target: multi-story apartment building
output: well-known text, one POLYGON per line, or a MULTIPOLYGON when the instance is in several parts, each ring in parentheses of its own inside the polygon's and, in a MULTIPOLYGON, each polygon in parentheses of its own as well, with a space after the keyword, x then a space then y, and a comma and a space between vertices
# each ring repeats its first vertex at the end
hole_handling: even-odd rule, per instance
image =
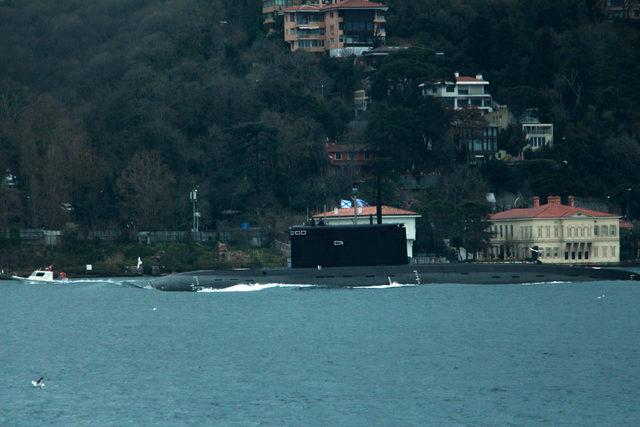
POLYGON ((366 144, 348 144, 326 143, 325 146, 325 152, 327 153, 331 166, 344 167, 342 166, 361 167, 372 162, 374 156, 366 144))
POLYGON ((284 17, 284 39, 289 44, 292 51, 302 50, 313 52, 329 52, 331 56, 336 57, 359 55, 371 49, 378 44, 383 44, 386 37, 385 26, 386 21, 385 14, 388 9, 384 4, 366 0, 316 0, 305 4, 295 5, 283 9, 284 17))
POLYGON ((473 124, 466 124, 457 122, 452 125, 451 131, 456 148, 459 154, 459 160, 474 164, 481 164, 494 158, 498 150, 498 127, 489 125, 483 125, 477 126, 473 124))
POLYGON ((535 151, 548 146, 553 146, 553 124, 549 123, 544 123, 534 122, 532 123, 521 123, 522 131, 527 144, 524 148, 525 150, 529 149, 535 151))
POLYGON ((266 31, 271 31, 275 30, 277 20, 279 16, 282 16, 284 9, 288 7, 301 4, 303 0, 263 0, 262 4, 263 22, 264 27, 266 31))
POLYGON ((544 263, 565 264, 599 264, 620 262, 619 216, 612 214, 576 207, 574 198, 570 195, 567 206, 562 204, 560 196, 549 196, 547 205, 541 205, 539 197, 533 198, 533 208, 514 209, 490 215, 492 237, 489 250, 482 257, 487 260, 523 260, 535 258, 544 263))
POLYGON ((600 8, 607 19, 617 19, 640 20, 640 0, 602 0, 600 4, 600 8))
POLYGON ((469 76, 461 76, 458 72, 454 72, 454 81, 438 81, 426 82, 419 85, 422 91, 422 96, 429 96, 441 98, 447 107, 453 110, 460 110, 468 108, 475 108, 484 113, 493 112, 492 98, 488 90, 489 82, 483 79, 482 75, 478 73, 475 77, 469 76))

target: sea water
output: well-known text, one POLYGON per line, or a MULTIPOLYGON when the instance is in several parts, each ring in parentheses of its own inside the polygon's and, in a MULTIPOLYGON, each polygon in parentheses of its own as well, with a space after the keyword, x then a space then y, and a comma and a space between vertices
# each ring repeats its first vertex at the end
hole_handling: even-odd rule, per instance
POLYGON ((640 285, 629 282, 566 283, 493 286, 456 285, 392 286, 382 288, 331 289, 269 285, 231 289, 224 292, 169 293, 126 286, 126 282, 113 279, 59 284, 0 282, 0 426, 44 425, 326 425, 373 426, 513 424, 637 425, 640 421, 640 285), (33 388, 30 381, 44 376, 45 388, 33 388))

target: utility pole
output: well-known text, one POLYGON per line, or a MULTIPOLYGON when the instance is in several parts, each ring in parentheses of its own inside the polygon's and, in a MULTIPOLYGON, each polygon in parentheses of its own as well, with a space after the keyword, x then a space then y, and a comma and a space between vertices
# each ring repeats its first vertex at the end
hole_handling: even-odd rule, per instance
POLYGON ((198 232, 199 230, 199 222, 200 214, 197 209, 197 197, 198 187, 195 188, 195 189, 190 192, 190 196, 189 197, 192 203, 192 232, 198 232))
POLYGON ((354 224, 357 224, 358 207, 358 203, 357 195, 358 189, 355 185, 352 189, 352 197, 354 212, 354 218, 353 220, 354 224))
POLYGON ((626 217, 627 221, 630 221, 630 193, 632 190, 632 188, 628 188, 627 191, 627 208, 626 217))

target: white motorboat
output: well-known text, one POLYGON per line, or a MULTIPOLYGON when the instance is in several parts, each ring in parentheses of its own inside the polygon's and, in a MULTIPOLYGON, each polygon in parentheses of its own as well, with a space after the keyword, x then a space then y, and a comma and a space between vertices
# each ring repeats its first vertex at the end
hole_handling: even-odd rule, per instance
POLYGON ((66 275, 62 272, 59 274, 60 278, 59 280, 54 280, 54 275, 52 270, 36 270, 31 273, 31 275, 26 278, 19 276, 13 276, 10 278, 17 280, 29 281, 44 282, 48 282, 52 283, 58 281, 62 281, 67 280, 66 275))

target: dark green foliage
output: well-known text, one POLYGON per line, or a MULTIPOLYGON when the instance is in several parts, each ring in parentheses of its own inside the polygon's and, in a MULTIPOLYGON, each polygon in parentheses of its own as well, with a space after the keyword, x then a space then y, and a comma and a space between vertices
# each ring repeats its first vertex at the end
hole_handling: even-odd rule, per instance
MULTIPOLYGON (((387 1, 389 42, 408 43, 415 47, 389 56, 372 70, 355 66, 352 59, 339 60, 302 53, 291 54, 279 38, 263 37, 259 0, 166 0, 71 0, 62 2, 4 1, 0 5, 0 173, 9 168, 18 176, 19 188, 3 192, 1 224, 12 227, 61 227, 70 221, 84 228, 124 226, 141 207, 118 183, 136 152, 157 152, 167 184, 165 192, 153 191, 164 206, 162 216, 147 210, 145 226, 156 228, 185 228, 190 226, 188 192, 199 185, 204 228, 213 228, 222 210, 237 209, 266 219, 287 210, 318 209, 344 195, 354 182, 327 173, 327 159, 322 147, 328 138, 343 141, 352 112, 352 91, 366 87, 373 98, 365 140, 378 150, 386 170, 418 174, 452 169, 452 146, 446 127, 450 120, 444 108, 430 99, 422 99, 418 85, 426 80, 448 78, 455 69, 466 74, 482 73, 491 83, 491 94, 518 114, 531 107, 539 108, 541 119, 555 124, 556 148, 529 157, 536 162, 511 168, 488 164, 483 171, 492 191, 610 197, 624 205, 627 187, 640 188, 638 174, 640 126, 640 31, 624 22, 603 22, 594 11, 595 1, 567 0, 387 1), (64 202, 73 205, 73 212, 59 209, 64 202)), ((501 146, 513 153, 522 141, 516 130, 502 139, 501 146)), ((634 197, 631 212, 640 212, 640 205, 634 197)), ((398 193, 386 199, 400 201, 398 193)))

